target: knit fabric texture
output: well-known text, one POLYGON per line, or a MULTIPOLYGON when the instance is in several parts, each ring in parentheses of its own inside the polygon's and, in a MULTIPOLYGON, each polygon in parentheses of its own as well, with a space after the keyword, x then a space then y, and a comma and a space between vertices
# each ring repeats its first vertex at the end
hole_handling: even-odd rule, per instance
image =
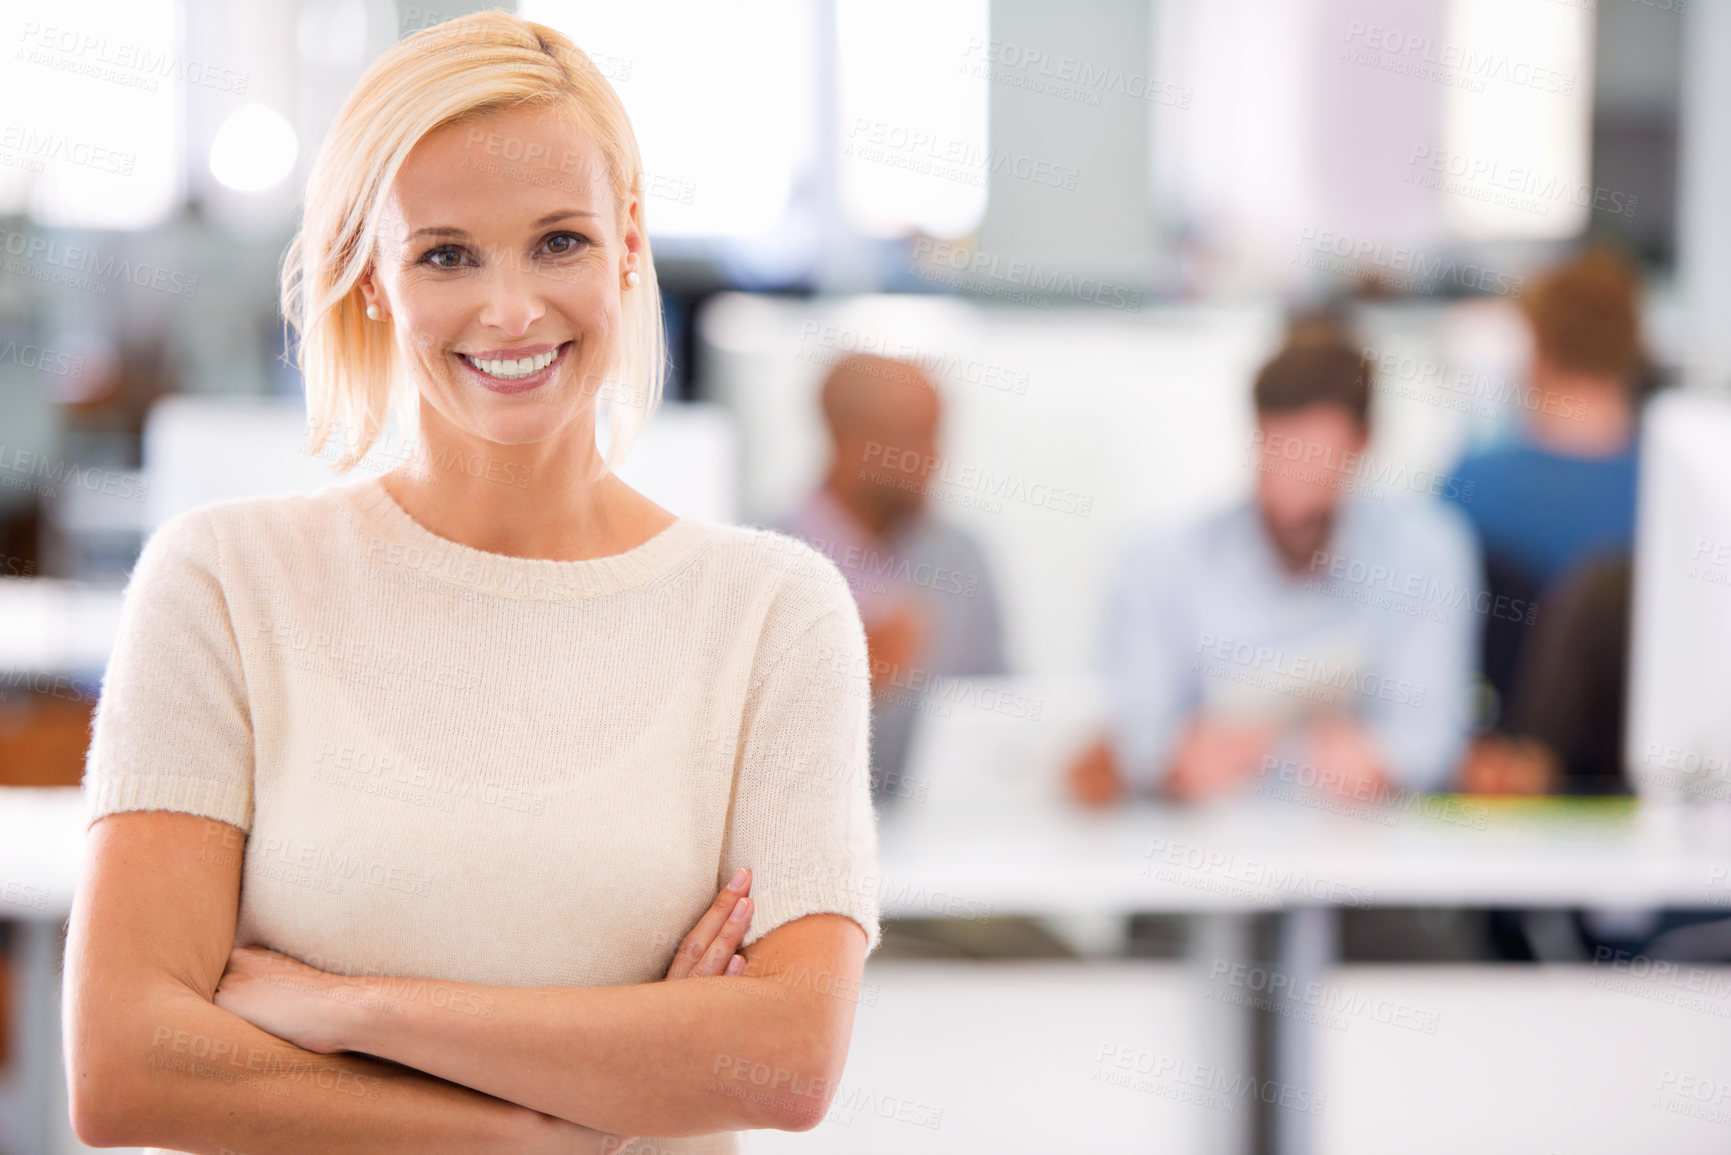
MULTIPOLYGON (((618 555, 583 561, 532 560, 485 552, 440 538, 408 516, 374 476, 291 497, 226 501, 177 515, 152 534, 132 574, 94 723, 84 782, 90 821, 120 811, 173 810, 221 820, 246 832, 236 944, 266 946, 333 973, 420 977, 502 986, 605 986, 661 980, 679 943, 739 866, 752 868, 755 907, 746 945, 789 921, 820 912, 845 915, 879 943, 875 819, 869 793, 869 671, 863 626, 844 577, 817 551, 773 531, 680 518, 649 541, 618 555)), ((740 1151, 737 1134, 654 1141, 667 1152, 740 1151)))

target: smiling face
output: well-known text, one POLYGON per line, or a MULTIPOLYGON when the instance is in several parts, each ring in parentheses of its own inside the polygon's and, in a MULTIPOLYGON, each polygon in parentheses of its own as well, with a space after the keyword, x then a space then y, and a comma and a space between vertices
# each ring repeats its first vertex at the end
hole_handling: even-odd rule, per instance
POLYGON ((518 108, 447 126, 425 136, 405 159, 385 203, 372 270, 362 282, 363 291, 393 326, 398 356, 410 368, 421 394, 423 435, 431 442, 453 433, 506 446, 570 438, 580 458, 594 454, 594 400, 621 349, 624 278, 641 248, 640 208, 634 198, 620 211, 600 147, 567 119, 545 109, 518 108))

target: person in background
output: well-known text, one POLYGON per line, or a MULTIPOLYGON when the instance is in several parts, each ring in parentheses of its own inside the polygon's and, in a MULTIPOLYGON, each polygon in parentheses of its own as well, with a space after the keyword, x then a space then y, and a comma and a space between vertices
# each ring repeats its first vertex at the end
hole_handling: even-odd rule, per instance
POLYGON ((1498 594, 1538 601, 1540 618, 1527 629, 1519 621, 1490 621, 1481 664, 1497 705, 1490 731, 1475 740, 1462 773, 1461 787, 1472 794, 1626 793, 1620 769, 1622 696, 1626 664, 1629 567, 1635 523, 1637 416, 1643 355, 1635 273, 1618 256, 1594 249, 1538 278, 1520 302, 1532 341, 1524 424, 1514 443, 1465 457, 1455 471, 1470 499, 1459 503, 1481 541, 1487 584, 1498 594))
POLYGON ((821 387, 821 405, 831 444, 831 460, 822 484, 780 529, 816 547, 837 565, 852 588, 864 622, 872 667, 873 723, 871 747, 873 795, 879 800, 918 796, 925 786, 907 778, 907 753, 917 714, 934 688, 934 678, 1004 674, 998 597, 984 553, 968 533, 931 515, 924 480, 937 460, 942 406, 932 382, 915 365, 861 353, 837 362, 821 387))
POLYGON ((1524 429, 1513 444, 1466 456, 1454 471, 1461 484, 1450 496, 1473 525, 1488 559, 1517 568, 1543 590, 1590 557, 1627 552, 1632 547, 1635 512, 1636 381, 1643 360, 1634 274, 1620 259, 1606 251, 1592 251, 1539 277, 1519 302, 1532 339, 1524 429))
POLYGON ((1450 779, 1464 744, 1479 607, 1478 559, 1469 529, 1457 513, 1435 501, 1366 482, 1371 370, 1360 351, 1334 325, 1314 322, 1296 328, 1254 381, 1256 475, 1254 497, 1172 532, 1152 535, 1129 549, 1110 593, 1104 620, 1102 666, 1109 693, 1110 731, 1068 767, 1067 784, 1075 801, 1098 807, 1135 793, 1196 802, 1246 789, 1259 779, 1322 784, 1349 798, 1377 801, 1394 789, 1435 790, 1450 779))

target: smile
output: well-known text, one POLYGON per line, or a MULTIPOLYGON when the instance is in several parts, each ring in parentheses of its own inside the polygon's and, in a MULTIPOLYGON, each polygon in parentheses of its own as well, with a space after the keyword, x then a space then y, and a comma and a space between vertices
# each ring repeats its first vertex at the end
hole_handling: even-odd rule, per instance
POLYGON ((560 345, 516 356, 488 356, 457 352, 458 359, 481 379, 482 383, 492 388, 507 386, 509 391, 518 391, 538 385, 549 379, 571 345, 568 341, 560 345))

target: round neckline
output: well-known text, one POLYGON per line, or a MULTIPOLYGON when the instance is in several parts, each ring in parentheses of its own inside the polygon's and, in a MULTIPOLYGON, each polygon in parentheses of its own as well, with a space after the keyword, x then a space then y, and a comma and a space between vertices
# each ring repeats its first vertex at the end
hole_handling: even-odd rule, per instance
POLYGON ((395 551, 374 550, 371 558, 383 565, 398 565, 449 584, 495 596, 526 601, 570 601, 616 593, 645 585, 674 569, 703 543, 702 524, 681 515, 646 541, 617 554, 578 560, 527 558, 483 550, 444 538, 422 525, 389 494, 379 474, 354 486, 357 503, 385 540, 402 548, 395 551))

